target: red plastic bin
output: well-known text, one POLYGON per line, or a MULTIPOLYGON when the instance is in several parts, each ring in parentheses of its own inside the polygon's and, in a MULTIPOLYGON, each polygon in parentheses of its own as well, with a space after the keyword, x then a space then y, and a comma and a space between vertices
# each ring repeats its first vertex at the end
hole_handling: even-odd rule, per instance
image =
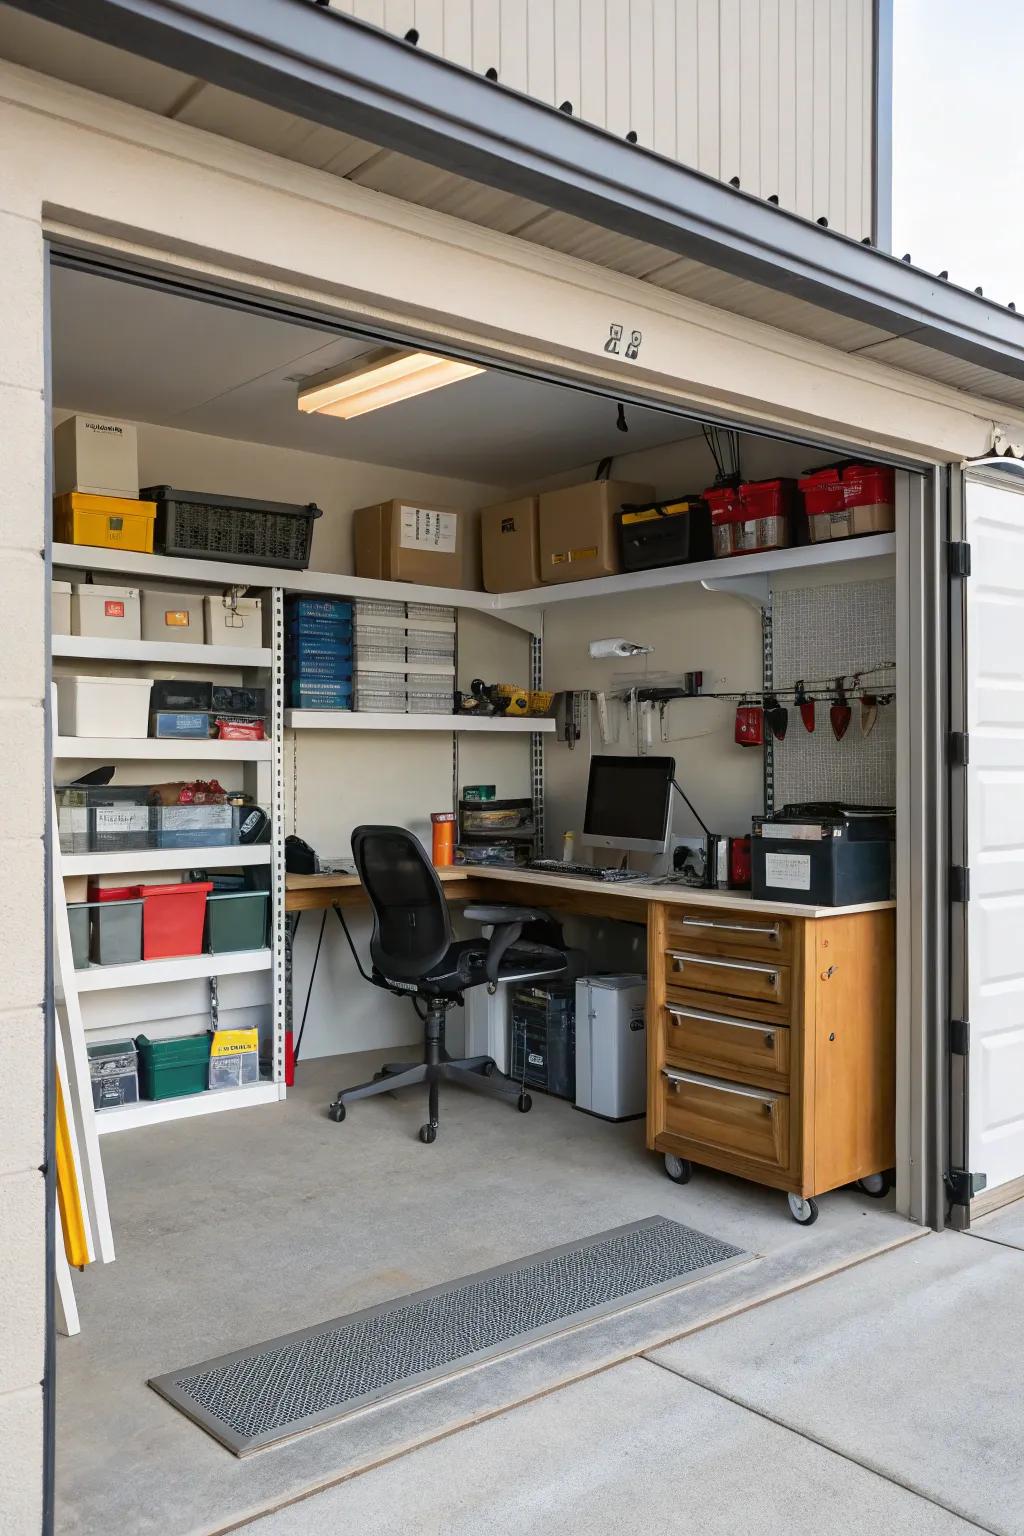
POLYGON ((140 886, 137 894, 143 898, 143 958, 147 960, 159 958, 201 954, 207 896, 213 888, 213 882, 191 882, 178 884, 140 886))
POLYGON ((138 900, 140 893, 139 886, 117 887, 101 887, 91 880, 88 885, 88 901, 115 901, 138 900))
POLYGON ((726 557, 733 554, 738 546, 734 537, 733 525, 744 517, 740 501, 739 489, 735 487, 713 487, 705 490, 701 495, 711 509, 713 550, 716 557, 726 557))
POLYGON ((838 468, 830 467, 815 472, 799 479, 798 486, 804 498, 805 509, 808 515, 828 514, 843 511, 845 504, 845 494, 838 468))

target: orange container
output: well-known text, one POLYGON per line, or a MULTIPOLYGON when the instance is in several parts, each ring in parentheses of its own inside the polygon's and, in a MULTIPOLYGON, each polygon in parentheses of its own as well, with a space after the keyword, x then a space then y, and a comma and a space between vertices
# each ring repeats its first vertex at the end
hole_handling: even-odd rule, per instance
POLYGON ((435 867, 440 868, 450 867, 454 864, 455 830, 456 818, 453 812, 431 814, 432 829, 432 861, 435 867))

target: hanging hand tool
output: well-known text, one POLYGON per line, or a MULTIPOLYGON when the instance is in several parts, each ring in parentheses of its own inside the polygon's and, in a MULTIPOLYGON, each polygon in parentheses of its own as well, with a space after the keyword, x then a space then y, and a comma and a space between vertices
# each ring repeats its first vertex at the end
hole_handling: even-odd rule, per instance
POLYGON ((860 698, 859 720, 861 736, 867 738, 877 723, 879 704, 879 700, 875 695, 868 693, 863 693, 860 698))
POLYGON ((648 754, 653 743, 653 721, 655 705, 650 699, 645 699, 640 702, 639 709, 640 746, 639 750, 641 755, 648 754))
POLYGON ((788 710, 782 706, 774 693, 770 693, 766 696, 764 713, 773 737, 780 742, 785 738, 788 726, 788 710))
POLYGON ((803 680, 795 683, 795 704, 799 711, 804 727, 809 733, 813 733, 815 729, 815 701, 806 693, 803 680))
POLYGON ((835 696, 830 708, 830 721, 832 730, 836 740, 841 741, 845 735, 850 723, 852 712, 846 696, 843 677, 837 677, 835 685, 835 696))
POLYGON ((596 702, 600 737, 602 744, 606 746, 618 741, 618 731, 612 734, 609 715, 607 695, 603 692, 599 692, 595 695, 596 702))

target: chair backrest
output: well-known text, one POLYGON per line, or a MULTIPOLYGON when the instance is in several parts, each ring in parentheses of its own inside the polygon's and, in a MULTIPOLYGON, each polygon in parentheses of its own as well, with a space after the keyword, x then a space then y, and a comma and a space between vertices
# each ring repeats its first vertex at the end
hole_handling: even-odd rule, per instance
POLYGON ((440 880, 420 841, 404 827, 368 825, 355 828, 352 837, 353 859, 374 913, 374 927, 370 948, 373 964, 384 977, 414 982, 429 972, 443 957, 453 942, 447 901, 440 880))

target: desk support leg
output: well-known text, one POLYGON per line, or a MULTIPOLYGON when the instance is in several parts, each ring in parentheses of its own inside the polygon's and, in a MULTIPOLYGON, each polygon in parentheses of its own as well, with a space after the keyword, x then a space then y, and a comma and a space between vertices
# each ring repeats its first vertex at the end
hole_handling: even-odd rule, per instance
MULTIPOLYGON (((326 925, 328 908, 324 908, 322 915, 321 924, 313 964, 309 978, 300 1028, 294 1047, 294 1063, 298 1064, 303 1036, 306 1023, 326 925)), ((295 934, 297 935, 298 922, 296 922, 295 934)), ((297 915, 301 918, 301 912, 297 915)))

